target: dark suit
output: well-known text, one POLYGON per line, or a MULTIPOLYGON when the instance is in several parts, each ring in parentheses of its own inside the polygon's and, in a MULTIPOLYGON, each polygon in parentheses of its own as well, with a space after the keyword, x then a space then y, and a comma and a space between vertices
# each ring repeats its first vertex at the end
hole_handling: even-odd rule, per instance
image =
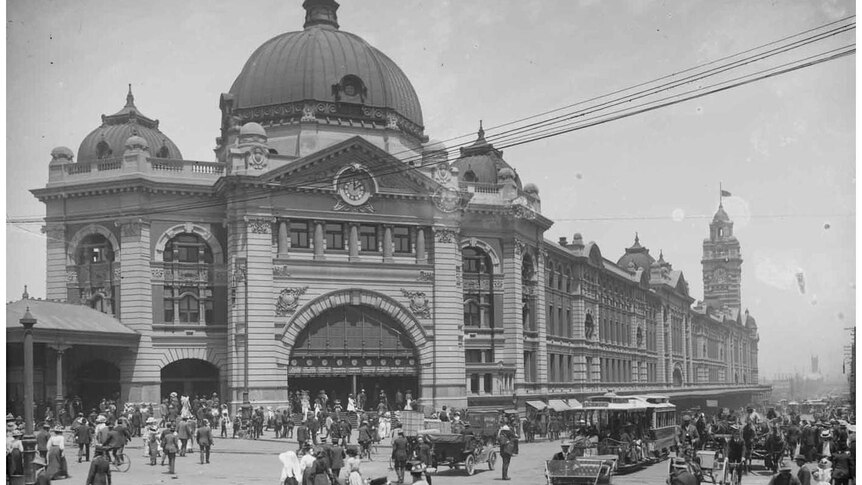
POLYGON ((51 435, 49 431, 43 429, 39 431, 35 435, 37 447, 36 448, 40 456, 47 459, 47 453, 48 449, 47 447, 47 443, 51 435))
POLYGON ((210 449, 214 441, 213 439, 212 432, 209 426, 204 425, 196 430, 196 439, 200 448, 200 463, 203 464, 205 459, 208 464, 210 461, 210 449))
POLYGON ((406 462, 409 457, 409 443, 403 435, 397 437, 392 443, 392 456, 399 483, 403 483, 406 466, 406 462))
POLYGON ((90 445, 92 441, 92 436, 93 430, 87 422, 77 424, 75 430, 74 429, 76 442, 79 445, 78 458, 79 463, 83 456, 86 461, 90 461, 90 445))
POLYGON ((86 485, 111 485, 111 471, 109 462, 104 456, 98 455, 92 460, 86 483, 86 485))
POLYGON ((179 448, 179 441, 176 433, 167 433, 162 440, 163 449, 168 458, 169 464, 169 474, 175 474, 175 467, 176 455, 179 448))

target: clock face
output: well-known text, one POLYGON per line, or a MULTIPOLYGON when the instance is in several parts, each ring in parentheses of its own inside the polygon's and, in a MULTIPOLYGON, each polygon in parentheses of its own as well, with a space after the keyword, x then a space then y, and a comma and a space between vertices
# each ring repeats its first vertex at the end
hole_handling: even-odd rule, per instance
POLYGON ((363 169, 352 166, 348 166, 337 175, 335 183, 336 190, 344 202, 353 206, 359 206, 365 204, 371 196, 372 190, 372 184, 371 175, 363 169))

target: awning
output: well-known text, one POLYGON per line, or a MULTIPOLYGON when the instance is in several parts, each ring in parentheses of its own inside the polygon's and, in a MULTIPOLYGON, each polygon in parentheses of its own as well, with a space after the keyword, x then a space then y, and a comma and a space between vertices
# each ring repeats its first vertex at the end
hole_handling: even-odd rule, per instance
POLYGON ((6 331, 7 343, 18 343, 23 342, 24 327, 18 322, 28 309, 37 322, 33 329, 34 343, 60 343, 74 345, 114 346, 119 347, 137 347, 141 335, 126 326, 112 316, 86 306, 48 300, 25 299, 6 304, 6 331))
POLYGON ((567 401, 570 408, 574 409, 578 408, 582 408, 583 406, 579 401, 573 398, 569 398, 567 401))
POLYGON ((557 412, 563 412, 572 410, 572 408, 562 400, 558 399, 550 399, 548 405, 548 407, 557 412))
POLYGON ((539 411, 543 410, 547 407, 548 407, 544 402, 540 401, 526 401, 527 405, 532 407, 539 411))

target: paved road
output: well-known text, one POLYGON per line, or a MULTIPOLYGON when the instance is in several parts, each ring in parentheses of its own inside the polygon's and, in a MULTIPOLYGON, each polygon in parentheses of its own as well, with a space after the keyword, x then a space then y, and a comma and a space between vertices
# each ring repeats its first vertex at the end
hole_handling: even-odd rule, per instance
MULTIPOLYGON (((223 439, 216 438, 210 465, 200 465, 197 453, 177 460, 176 476, 167 474, 167 466, 148 466, 149 459, 143 456, 142 440, 137 438, 126 448, 133 461, 129 473, 113 473, 113 483, 117 485, 198 484, 249 484, 260 483, 275 485, 278 481, 281 468, 277 455, 285 450, 297 448, 294 440, 273 440, 271 431, 258 441, 223 439)), ((559 449, 559 442, 545 442, 522 444, 518 455, 513 458, 510 470, 511 484, 541 485, 546 483, 544 475, 544 461, 559 449)), ((508 483, 501 480, 500 460, 492 472, 485 466, 477 467, 477 474, 468 478, 462 470, 441 469, 432 480, 434 484, 474 485, 496 483, 508 483)), ((663 484, 667 475, 666 461, 629 475, 613 477, 613 485, 663 484)), ((394 481, 396 474, 388 469, 389 446, 381 446, 378 452, 379 461, 364 461, 362 467, 363 477, 387 476, 394 481)), ((69 468, 73 478, 69 480, 54 481, 61 484, 84 483, 90 463, 77 463, 75 450, 70 449, 68 454, 69 468)), ((743 478, 744 485, 767 485, 770 476, 757 473, 743 478)), ((408 475, 406 482, 411 483, 408 475)))

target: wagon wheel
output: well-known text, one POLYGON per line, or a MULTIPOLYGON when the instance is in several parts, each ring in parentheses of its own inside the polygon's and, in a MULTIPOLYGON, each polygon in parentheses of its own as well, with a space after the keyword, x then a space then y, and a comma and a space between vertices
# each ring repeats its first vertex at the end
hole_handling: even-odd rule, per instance
POLYGON ((488 464, 489 470, 494 470, 495 465, 497 457, 497 456, 496 452, 491 452, 488 457, 488 464))
POLYGON ((475 459, 473 455, 468 455, 465 460, 465 470, 468 476, 472 476, 475 472, 475 459))

